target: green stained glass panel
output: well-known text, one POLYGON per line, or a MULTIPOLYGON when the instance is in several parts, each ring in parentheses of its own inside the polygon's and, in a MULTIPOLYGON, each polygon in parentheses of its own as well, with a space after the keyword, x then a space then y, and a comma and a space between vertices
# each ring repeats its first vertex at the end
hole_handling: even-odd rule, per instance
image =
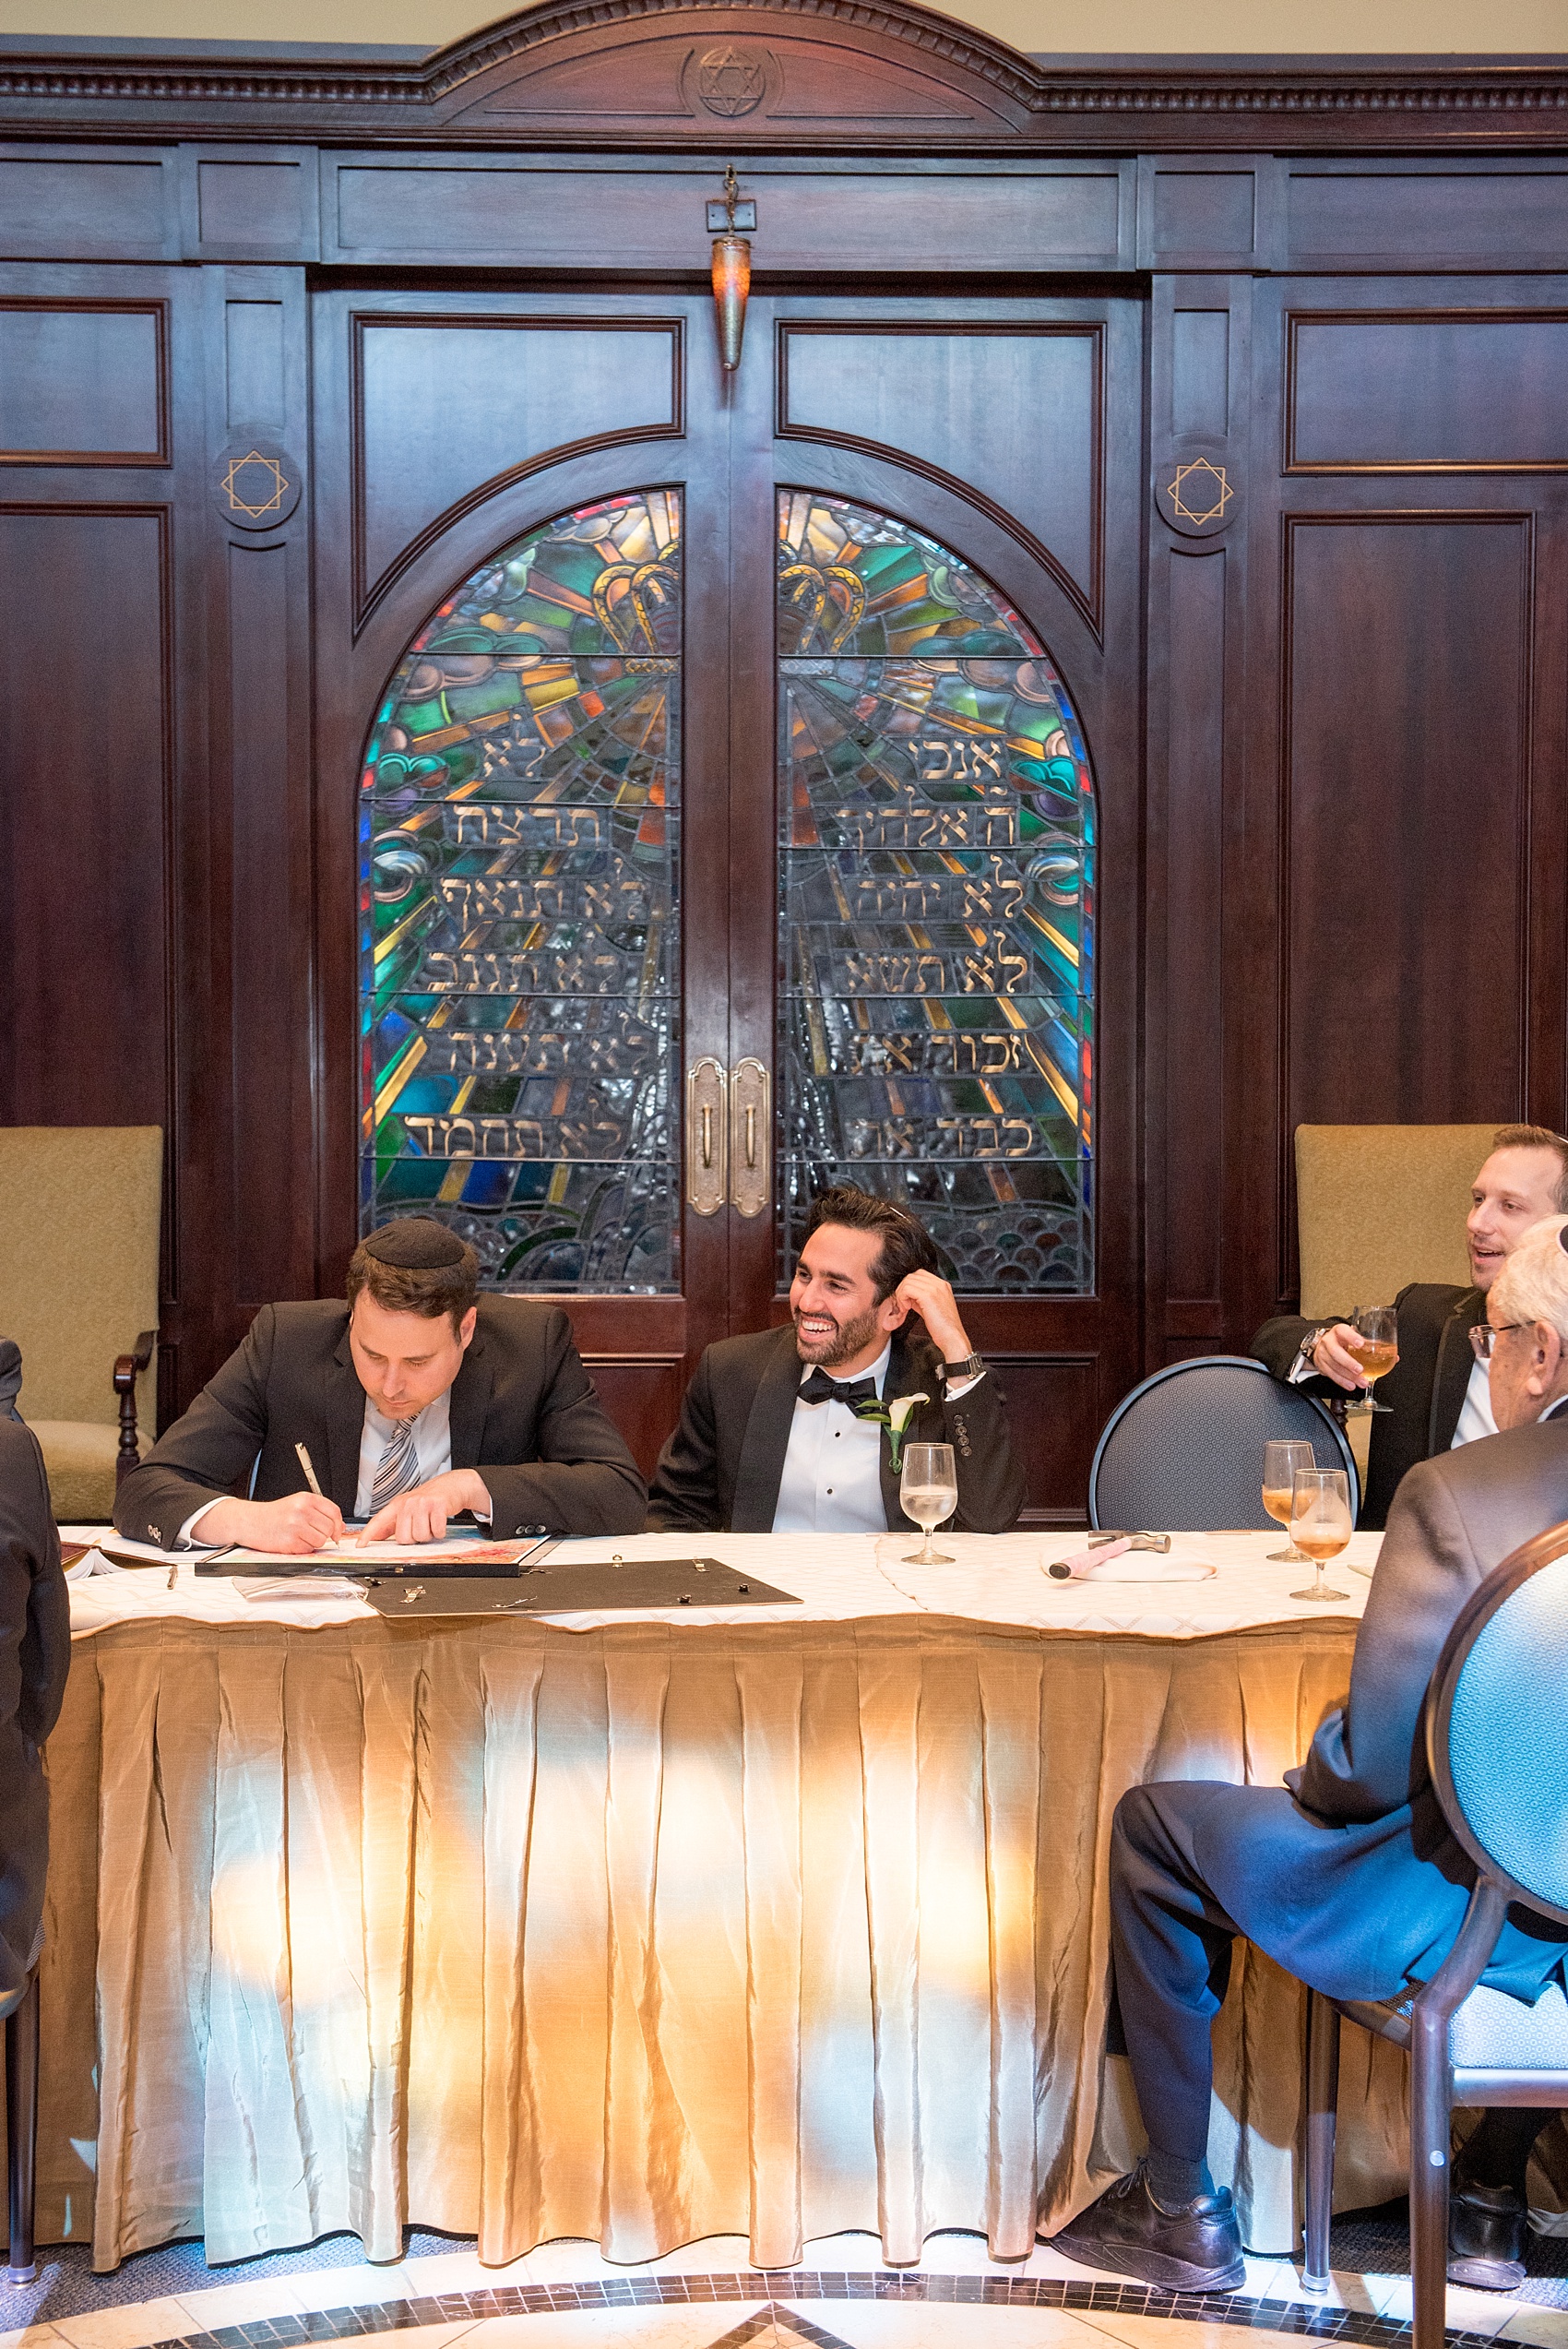
POLYGON ((673 1290, 678 1282, 679 1131, 670 1074, 679 1062, 681 505, 671 491, 631 494, 562 518, 500 552, 459 588, 422 629, 391 681, 368 746, 361 786, 362 1229, 413 1210, 437 1215, 476 1246, 487 1287, 583 1294, 673 1290))
POLYGON ((923 1217, 965 1291, 1080 1293, 1091 1289, 1094 781, 1066 689, 1034 632, 980 574, 909 525, 843 501, 791 491, 778 499, 779 699, 778 1245, 780 1284, 789 1282, 814 1193, 843 1179, 907 1201, 923 1217))

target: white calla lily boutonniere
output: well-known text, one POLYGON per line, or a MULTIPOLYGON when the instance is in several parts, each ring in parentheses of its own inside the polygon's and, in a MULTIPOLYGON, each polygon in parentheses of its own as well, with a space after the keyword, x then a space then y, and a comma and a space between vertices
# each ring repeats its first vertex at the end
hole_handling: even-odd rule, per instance
POLYGON ((902 1450, 909 1421, 918 1405, 931 1401, 930 1395, 921 1392, 894 1398, 890 1401, 869 1401, 855 1405, 856 1416, 879 1424, 888 1430, 891 1468, 895 1475, 900 1473, 902 1450))

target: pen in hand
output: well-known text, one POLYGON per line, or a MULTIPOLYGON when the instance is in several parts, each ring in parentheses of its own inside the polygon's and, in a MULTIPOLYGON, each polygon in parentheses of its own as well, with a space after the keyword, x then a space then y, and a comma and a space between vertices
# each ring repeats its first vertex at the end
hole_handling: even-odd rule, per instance
POLYGON ((309 1488, 318 1497, 325 1497, 315 1471, 307 1448, 303 1442, 295 1443, 295 1450, 309 1488))

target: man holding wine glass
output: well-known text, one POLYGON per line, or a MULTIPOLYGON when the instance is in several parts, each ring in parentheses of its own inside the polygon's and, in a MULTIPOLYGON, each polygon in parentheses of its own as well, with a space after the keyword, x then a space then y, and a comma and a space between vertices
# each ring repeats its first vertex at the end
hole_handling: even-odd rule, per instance
POLYGON ((648 1529, 836 1533, 925 1527, 924 1564, 944 1563, 931 1549, 930 1530, 952 1513, 968 1531, 1006 1532, 1023 1508, 1024 1481, 1011 1447, 1003 1396, 970 1342, 929 1234, 904 1206, 844 1185, 815 1199, 790 1292, 790 1321, 780 1328, 722 1341, 705 1351, 653 1477, 648 1529))
POLYGON ((1511 1251, 1539 1219, 1568 1210, 1568 1139, 1540 1127, 1517 1125, 1500 1127, 1475 1181, 1466 1227, 1471 1286, 1413 1282, 1391 1305, 1313 1322, 1292 1315, 1269 1321, 1253 1336, 1252 1351, 1275 1375, 1319 1394, 1339 1391, 1366 1396, 1372 1425, 1360 1526, 1382 1529, 1400 1479, 1418 1461, 1495 1433, 1485 1368, 1472 1354, 1467 1333, 1485 1319, 1487 1293, 1511 1251))
MULTIPOLYGON (((1324 1717, 1304 1763, 1276 1787, 1192 1782, 1134 1787, 1117 1806, 1111 1849, 1111 1937, 1118 2014, 1148 2142, 1147 2156, 1053 2239, 1069 2257, 1174 2290, 1231 2290, 1243 2280, 1242 2248, 1229 2192, 1217 2189, 1206 2163, 1212 2087, 1210 2025, 1224 1995, 1233 1938, 1241 1933, 1303 1982, 1337 1999, 1391 1999, 1436 1973, 1460 1927, 1475 1873, 1449 1833, 1428 1773, 1422 1724, 1427 1687, 1451 1628, 1470 1594, 1516 1547, 1568 1516, 1568 1216, 1554 1215, 1520 1238, 1488 1284, 1487 1318, 1467 1351, 1488 1366, 1497 1435, 1413 1466, 1395 1499, 1354 1650, 1348 1699, 1324 1717)), ((1522 2282, 1526 2169, 1535 2137, 1552 2116, 1531 2108, 1489 2111, 1455 2160, 1450 2190, 1450 2277, 1462 2283, 1509 2290, 1522 2282)), ((1565 1970, 1568 1929, 1515 1905, 1481 1981, 1529 2005, 1565 1970)))

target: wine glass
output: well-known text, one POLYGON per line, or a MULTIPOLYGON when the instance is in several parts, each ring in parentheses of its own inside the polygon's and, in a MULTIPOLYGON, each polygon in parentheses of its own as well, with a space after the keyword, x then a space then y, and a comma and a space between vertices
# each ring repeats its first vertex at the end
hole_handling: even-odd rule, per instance
POLYGON ((1350 1321, 1356 1336, 1347 1343, 1347 1350, 1360 1365, 1367 1386, 1364 1397, 1348 1407, 1358 1414, 1373 1413, 1388 1415, 1391 1408, 1377 1401, 1372 1392, 1374 1382, 1395 1367, 1398 1359, 1396 1309, 1392 1306, 1355 1308, 1350 1321))
POLYGON ((1347 1472, 1315 1468, 1297 1470, 1293 1478, 1290 1532, 1297 1547, 1314 1563, 1314 1585, 1290 1593, 1295 1600, 1342 1601, 1349 1595, 1344 1592, 1324 1586, 1323 1563, 1338 1555, 1348 1546, 1352 1530, 1347 1472))
MULTIPOLYGON (((1316 1463, 1312 1443, 1304 1440, 1269 1440, 1265 1446, 1261 1499, 1267 1513, 1288 1531, 1291 1519, 1293 1480, 1296 1469, 1312 1469, 1316 1463)), ((1267 1555, 1269 1562, 1309 1563, 1305 1554, 1288 1539, 1285 1548, 1267 1555)))
POLYGON ((905 1447, 900 1485, 900 1501, 905 1512, 921 1526, 925 1538, 921 1549, 904 1561, 926 1566, 954 1563, 953 1559, 933 1551, 931 1538, 935 1526, 955 1511, 958 1496, 954 1447, 945 1443, 914 1443, 905 1447))

